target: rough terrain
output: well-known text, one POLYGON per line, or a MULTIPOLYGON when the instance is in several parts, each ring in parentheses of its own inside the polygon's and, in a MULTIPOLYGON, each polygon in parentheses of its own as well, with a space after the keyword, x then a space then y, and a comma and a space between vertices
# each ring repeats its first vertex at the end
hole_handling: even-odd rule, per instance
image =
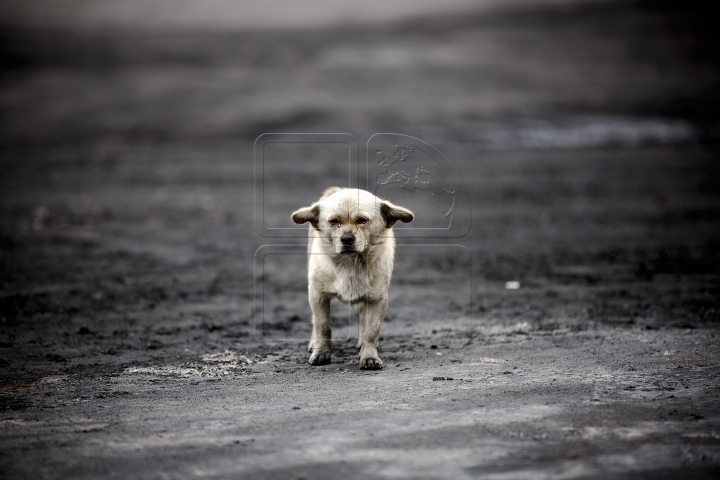
MULTIPOLYGON (((203 28, 87 29, 6 21, 2 33, 3 68, 0 84, 0 472, 2 478, 365 478, 716 478, 720 470, 720 188, 717 40, 710 15, 692 4, 612 2, 547 5, 526 8, 308 28, 237 30, 203 28), (386 130, 422 138, 444 154, 462 178, 472 210, 471 232, 460 238, 406 239, 399 249, 380 353, 385 370, 359 371, 352 314, 334 305, 336 349, 330 366, 308 366, 309 323, 302 238, 265 239, 254 230, 254 139, 266 132, 350 132, 357 138, 364 167, 366 138, 386 130), (269 244, 292 244, 301 253, 256 263, 256 249, 269 244), (256 300, 258 281, 270 295, 256 300)), ((280 163, 267 187, 265 223, 283 226, 291 211, 314 200, 324 188, 348 178, 344 167, 329 167, 326 149, 301 147, 295 160, 280 163)))

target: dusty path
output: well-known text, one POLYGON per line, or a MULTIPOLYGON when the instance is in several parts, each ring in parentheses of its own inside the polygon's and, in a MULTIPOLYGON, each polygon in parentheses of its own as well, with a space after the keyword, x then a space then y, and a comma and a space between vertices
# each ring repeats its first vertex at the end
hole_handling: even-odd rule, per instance
MULTIPOLYGON (((579 8, 543 8, 527 13, 495 13, 313 30, 241 32, 191 31, 149 34, 48 30, 14 24, 3 33, 7 62, 0 85, 2 172, 0 179, 0 476, 11 478, 426 478, 716 478, 720 466, 719 341, 720 206, 718 156, 715 40, 702 14, 659 5, 607 3, 579 8), (253 229, 253 140, 266 131, 336 131, 353 132, 361 146, 376 131, 400 131, 423 138, 445 154, 462 177, 473 210, 470 234, 456 239, 409 239, 400 247, 380 353, 387 367, 381 372, 360 372, 345 310, 334 309, 336 352, 328 367, 310 368, 304 348, 309 332, 303 255, 265 263, 264 288, 275 293, 257 324, 255 250, 265 244, 303 241, 261 238, 253 229), (521 282, 519 290, 505 289, 510 280, 521 282)), ((268 182, 267 224, 281 225, 287 214, 345 175, 314 150, 300 150, 268 182)))

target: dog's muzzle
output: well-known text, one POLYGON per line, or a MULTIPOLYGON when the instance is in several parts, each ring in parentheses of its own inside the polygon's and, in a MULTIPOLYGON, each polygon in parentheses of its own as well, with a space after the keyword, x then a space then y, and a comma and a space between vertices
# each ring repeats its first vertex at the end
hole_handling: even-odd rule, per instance
POLYGON ((355 251, 354 245, 355 241, 355 236, 352 234, 343 234, 340 238, 340 240, 342 247, 341 253, 354 253, 355 251))

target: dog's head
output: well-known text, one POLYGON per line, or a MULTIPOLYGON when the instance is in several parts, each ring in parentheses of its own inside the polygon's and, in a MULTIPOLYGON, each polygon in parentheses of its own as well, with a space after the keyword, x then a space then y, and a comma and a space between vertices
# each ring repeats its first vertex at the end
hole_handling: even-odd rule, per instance
POLYGON ((340 189, 310 206, 298 210, 292 214, 292 220, 298 224, 310 223, 329 242, 333 245, 337 254, 349 254, 362 253, 378 239, 382 238, 382 233, 393 226, 398 221, 405 223, 411 222, 414 217, 413 213, 406 209, 379 198, 366 191, 357 189, 340 189))

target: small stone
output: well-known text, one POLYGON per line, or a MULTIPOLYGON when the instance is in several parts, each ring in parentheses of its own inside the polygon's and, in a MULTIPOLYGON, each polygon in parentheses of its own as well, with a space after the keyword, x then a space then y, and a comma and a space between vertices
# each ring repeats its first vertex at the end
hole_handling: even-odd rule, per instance
POLYGON ((163 345, 162 343, 156 340, 151 340, 146 344, 145 348, 149 350, 155 350, 160 348, 164 346, 163 345))

